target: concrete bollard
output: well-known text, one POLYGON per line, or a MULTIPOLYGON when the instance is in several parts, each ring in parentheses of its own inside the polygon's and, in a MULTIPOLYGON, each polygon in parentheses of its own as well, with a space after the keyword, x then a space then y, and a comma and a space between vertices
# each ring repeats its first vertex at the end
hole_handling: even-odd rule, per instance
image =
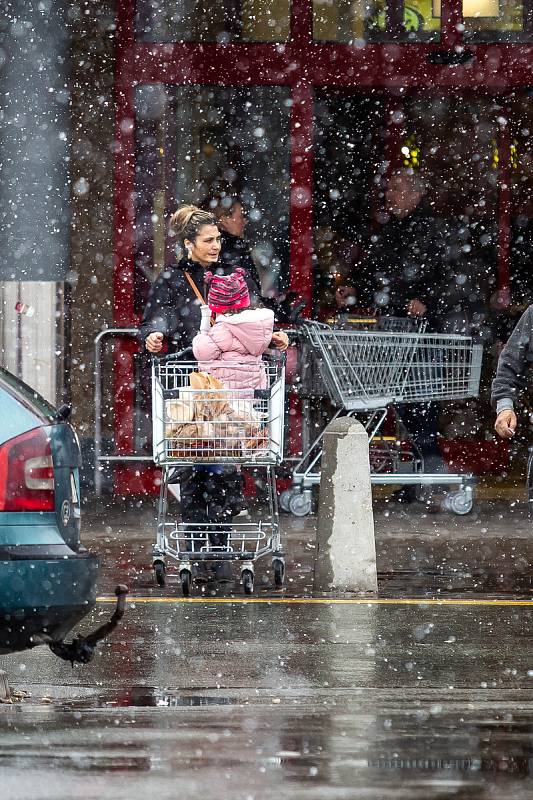
POLYGON ((11 695, 8 679, 8 676, 6 672, 0 669, 0 701, 6 701, 10 699, 11 695))
POLYGON ((377 575, 369 459, 368 435, 361 423, 351 417, 342 417, 334 420, 328 425, 324 433, 317 529, 317 543, 314 568, 314 592, 377 592, 377 575))

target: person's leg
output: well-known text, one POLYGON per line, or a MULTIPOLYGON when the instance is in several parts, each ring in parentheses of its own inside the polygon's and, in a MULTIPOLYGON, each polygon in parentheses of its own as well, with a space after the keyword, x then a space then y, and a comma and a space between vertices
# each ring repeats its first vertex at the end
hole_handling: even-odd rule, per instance
MULTIPOLYGON (((235 469, 214 467, 206 481, 206 487, 207 503, 210 521, 217 524, 217 528, 210 532, 211 543, 215 546, 226 546, 228 534, 231 529, 232 520, 245 506, 243 494, 243 480, 241 474, 235 469)), ((218 581, 232 581, 231 565, 229 561, 219 561, 215 567, 215 576, 218 581)))
POLYGON ((398 413, 413 442, 419 450, 425 461, 441 457, 437 442, 439 407, 436 402, 423 403, 398 406, 398 413))
MULTIPOLYGON (((193 468, 184 471, 180 478, 180 492, 181 518, 183 523, 189 523, 197 529, 202 525, 209 522, 208 510, 206 500, 206 472, 193 468)), ((193 567, 194 580, 201 581, 207 580, 207 566, 205 562, 194 562, 193 567)), ((187 541, 186 550, 192 550, 192 541, 187 541)), ((194 544, 198 547, 198 541, 194 544)))
MULTIPOLYGON (((438 445, 438 425, 439 407, 436 402, 398 405, 397 412, 413 445, 424 460, 424 469, 425 473, 442 472, 444 468, 444 463, 438 445)), ((417 497, 417 487, 407 484, 393 494, 393 498, 397 501, 403 503, 410 503, 415 501, 417 497)))

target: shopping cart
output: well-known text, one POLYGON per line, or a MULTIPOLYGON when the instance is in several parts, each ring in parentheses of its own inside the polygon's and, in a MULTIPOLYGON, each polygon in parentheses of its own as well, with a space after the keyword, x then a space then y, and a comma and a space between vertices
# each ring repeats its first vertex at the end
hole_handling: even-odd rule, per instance
MULTIPOLYGON (((181 360, 180 354, 153 359, 152 372, 153 459, 162 469, 158 510, 156 542, 153 551, 153 567, 158 585, 165 585, 166 559, 177 561, 182 590, 185 597, 190 594, 193 576, 193 565, 203 562, 236 561, 240 563, 244 592, 251 595, 254 584, 254 564, 259 558, 271 554, 275 587, 281 587, 284 581, 285 563, 281 542, 274 467, 282 461, 284 422, 284 361, 282 355, 265 356, 261 366, 265 388, 256 390, 228 390, 209 375, 209 364, 201 364, 205 372, 199 372, 197 362, 181 360), (268 491, 268 513, 258 521, 202 524, 169 519, 168 506, 169 484, 174 488, 180 468, 198 468, 207 465, 252 467, 266 470, 268 491)), ((249 363, 225 362, 225 366, 249 373, 254 367, 249 363)))
MULTIPOLYGON (((396 330, 394 324, 386 331, 364 331, 338 330, 319 323, 306 322, 302 329, 329 397, 336 409, 333 419, 344 412, 349 416, 358 415, 366 428, 370 442, 371 479, 374 484, 455 485, 459 490, 446 496, 445 506, 456 514, 466 514, 471 510, 473 502, 472 475, 424 472, 424 458, 413 443, 409 449, 405 444, 409 434, 403 429, 401 436, 389 437, 380 435, 383 424, 395 404, 461 399, 478 396, 483 346, 474 344, 470 337, 426 333, 420 330, 408 332, 396 330)), ((299 516, 309 513, 312 506, 312 487, 320 482, 319 466, 322 450, 323 430, 308 446, 293 472, 293 487, 282 494, 280 500, 283 509, 299 516)), ((401 419, 396 415, 397 427, 402 430, 401 419)))

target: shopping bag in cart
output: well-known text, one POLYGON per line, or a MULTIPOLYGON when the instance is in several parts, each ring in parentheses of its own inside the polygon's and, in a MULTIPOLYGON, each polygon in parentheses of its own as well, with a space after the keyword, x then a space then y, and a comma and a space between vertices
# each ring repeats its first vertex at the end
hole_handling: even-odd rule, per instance
POLYGON ((214 459, 218 457, 242 457, 243 453, 268 447, 268 440, 261 423, 259 416, 254 409, 252 400, 239 396, 238 392, 228 390, 220 380, 206 372, 191 372, 188 376, 188 385, 179 389, 178 396, 166 399, 165 406, 166 425, 165 436, 170 442, 170 449, 174 458, 192 457, 214 459))

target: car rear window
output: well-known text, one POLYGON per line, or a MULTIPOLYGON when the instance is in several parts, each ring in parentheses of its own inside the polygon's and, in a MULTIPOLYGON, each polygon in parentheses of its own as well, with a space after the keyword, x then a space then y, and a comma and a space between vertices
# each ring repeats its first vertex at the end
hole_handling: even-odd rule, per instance
POLYGON ((3 442, 26 431, 44 424, 49 424, 55 420, 56 410, 41 396, 6 370, 0 368, 0 442, 3 442))

